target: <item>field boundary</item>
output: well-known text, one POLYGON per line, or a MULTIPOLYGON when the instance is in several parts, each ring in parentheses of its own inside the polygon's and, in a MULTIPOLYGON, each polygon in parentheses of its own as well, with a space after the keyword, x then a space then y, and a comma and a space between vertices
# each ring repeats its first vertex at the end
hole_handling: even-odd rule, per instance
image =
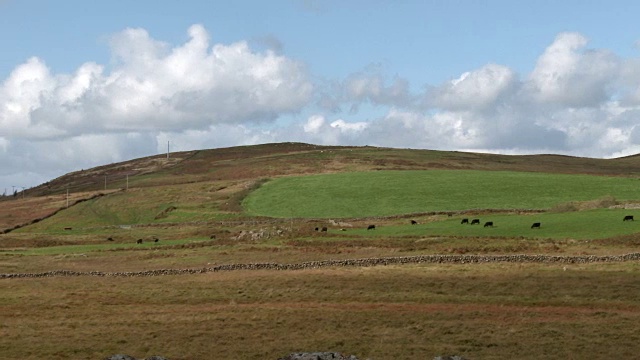
POLYGON ((8 273, 0 274, 0 279, 27 278, 95 276, 93 277, 142 277, 176 275, 200 274, 212 272, 247 270, 275 270, 279 271, 313 269, 332 267, 365 267, 408 264, 437 263, 465 264, 472 263, 540 263, 578 264, 640 261, 640 253, 631 253, 622 255, 610 255, 600 256, 592 255, 570 256, 534 255, 519 254, 513 255, 423 255, 399 257, 389 257, 354 259, 338 260, 326 260, 287 264, 271 263, 245 263, 221 265, 205 268, 175 269, 163 269, 132 272, 110 272, 92 271, 84 272, 65 270, 58 270, 36 273, 8 273))

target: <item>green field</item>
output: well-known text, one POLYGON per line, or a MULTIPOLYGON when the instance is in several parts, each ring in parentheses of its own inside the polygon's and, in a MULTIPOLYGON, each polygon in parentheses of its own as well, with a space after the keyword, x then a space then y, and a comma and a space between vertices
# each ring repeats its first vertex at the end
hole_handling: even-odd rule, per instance
MULTIPOLYGON (((401 225, 377 226, 376 231, 368 231, 364 227, 347 230, 351 233, 369 237, 408 236, 431 236, 480 237, 537 238, 564 239, 599 239, 622 235, 632 234, 640 231, 640 222, 628 221, 622 221, 625 215, 633 214, 635 210, 615 209, 596 209, 594 210, 562 213, 516 214, 485 214, 471 217, 464 216, 470 220, 477 217, 480 221, 479 225, 468 225, 461 224, 461 216, 435 218, 426 223, 422 221, 416 225, 411 225, 406 221, 401 225), (541 222, 540 229, 532 229, 531 225, 535 222, 541 222), (494 222, 494 227, 483 227, 487 221, 494 222)), ((338 228, 333 232, 340 233, 338 228)), ((640 214, 640 209, 635 211, 640 214)))
POLYGON ((640 199, 640 182, 633 178, 503 171, 428 170, 424 171, 387 171, 329 174, 280 178, 269 181, 245 199, 243 205, 250 215, 281 217, 329 218, 334 217, 363 217, 418 213, 433 211, 454 211, 474 209, 547 209, 564 202, 592 200, 608 196, 621 200, 640 199))

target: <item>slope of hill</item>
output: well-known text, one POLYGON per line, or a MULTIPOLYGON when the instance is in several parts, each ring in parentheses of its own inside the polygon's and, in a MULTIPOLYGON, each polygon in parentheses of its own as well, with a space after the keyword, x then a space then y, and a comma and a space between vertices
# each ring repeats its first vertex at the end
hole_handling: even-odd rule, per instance
POLYGON ((63 194, 68 188, 71 192, 104 190, 106 177, 106 189, 125 188, 129 179, 129 187, 138 187, 190 183, 215 180, 236 180, 301 174, 374 170, 462 169, 528 171, 555 173, 573 173, 618 176, 640 176, 640 155, 614 159, 597 159, 545 154, 539 155, 507 155, 445 151, 343 146, 324 146, 296 143, 267 144, 171 153, 169 157, 160 155, 126 161, 70 173, 26 191, 28 196, 41 196, 63 194))
MULTIPOLYGON (((517 171, 635 177, 640 175, 640 157, 634 156, 616 159, 596 159, 544 154, 520 156, 444 151, 345 146, 323 146, 299 143, 275 143, 268 144, 182 152, 147 157, 73 172, 26 191, 22 197, 6 197, 0 215, 0 229, 7 229, 37 221, 76 201, 102 194, 128 189, 130 196, 117 200, 136 205, 136 210, 118 211, 126 206, 113 204, 99 210, 93 209, 100 217, 121 223, 136 222, 163 216, 163 212, 179 203, 182 212, 179 217, 185 221, 196 221, 205 218, 223 218, 232 214, 237 217, 242 211, 239 204, 242 198, 260 183, 261 179, 295 175, 384 170, 425 170, 432 169, 517 171), (191 211, 189 207, 198 207, 198 211, 191 211)), ((77 214, 78 218, 75 222, 82 222, 83 214, 77 214)), ((95 225, 108 225, 98 221, 95 225)), ((85 219, 91 224, 95 220, 85 219)))

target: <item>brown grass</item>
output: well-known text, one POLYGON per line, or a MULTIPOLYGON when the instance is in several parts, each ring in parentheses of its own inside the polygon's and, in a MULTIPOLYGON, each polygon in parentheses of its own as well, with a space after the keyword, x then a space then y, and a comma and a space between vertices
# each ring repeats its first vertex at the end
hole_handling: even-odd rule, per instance
POLYGON ((456 354, 472 359, 606 358, 617 357, 633 358, 640 348, 636 325, 640 318, 640 286, 636 278, 637 264, 574 265, 566 270, 554 265, 488 265, 454 265, 310 270, 291 272, 242 272, 148 278, 89 278, 14 279, 0 282, 3 313, 0 328, 0 348, 5 359, 60 359, 77 358, 98 359, 114 353, 126 353, 141 357, 160 354, 171 359, 275 359, 295 351, 337 351, 373 359, 428 359, 437 355, 456 354))

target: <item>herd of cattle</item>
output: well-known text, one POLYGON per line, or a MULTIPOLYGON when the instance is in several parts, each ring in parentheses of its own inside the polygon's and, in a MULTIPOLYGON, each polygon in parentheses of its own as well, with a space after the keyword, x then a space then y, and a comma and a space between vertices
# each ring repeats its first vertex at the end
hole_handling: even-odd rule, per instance
MULTIPOLYGON (((464 218, 461 220, 461 224, 480 225, 480 219, 476 218, 470 220, 469 218, 464 218)), ((531 225, 531 229, 541 229, 541 222, 535 222, 531 225)), ((623 221, 634 221, 634 215, 627 215, 623 217, 623 221)), ((493 227, 495 226, 493 221, 487 221, 484 223, 484 227, 493 227)), ((315 231, 327 232, 327 227, 321 227, 323 228, 315 227, 315 231)), ((376 230, 376 225, 372 224, 367 226, 367 230, 376 230)), ((419 223, 415 220, 410 220, 411 225, 415 225, 419 223)))
MULTIPOLYGON (((470 222, 468 218, 464 218, 461 220, 461 224, 469 224, 471 225, 480 224, 480 219, 472 219, 470 222)), ((540 222, 534 222, 531 226, 532 229, 538 229, 542 226, 540 222)), ((484 223, 484 227, 494 227, 494 225, 493 221, 488 221, 484 223)))
MULTIPOLYGON (((461 220, 461 224, 479 225, 481 220, 476 218, 474 219, 464 218, 461 220)), ((531 229, 537 229, 541 228, 541 222, 535 222, 531 225, 531 229)), ((325 227, 316 227, 314 231, 323 232, 327 232, 329 228, 325 227)), ((623 219, 623 221, 634 221, 634 215, 626 215, 623 219)), ((493 221, 487 221, 484 223, 484 227, 493 227, 495 226, 493 221)), ((376 225, 372 224, 367 226, 367 230, 376 230, 376 225)), ((419 223, 415 220, 410 220, 411 225, 415 225, 419 223)), ((144 240, 139 239, 135 242, 138 244, 142 244, 144 240)), ((156 243, 160 240, 155 237, 151 240, 156 243)), ((113 241, 113 238, 110 237, 106 240, 113 241)), ((212 238, 216 238, 213 235, 212 238)))

